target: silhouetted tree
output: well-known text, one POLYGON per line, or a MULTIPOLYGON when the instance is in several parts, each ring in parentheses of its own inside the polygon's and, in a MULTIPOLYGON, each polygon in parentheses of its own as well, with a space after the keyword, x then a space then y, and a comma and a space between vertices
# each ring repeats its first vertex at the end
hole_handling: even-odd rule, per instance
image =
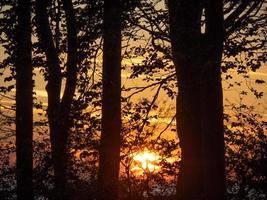
POLYGON ((33 180, 32 182, 33 174, 33 146, 32 142, 33 138, 33 87, 32 72, 33 68, 32 66, 32 62, 31 25, 31 0, 19 0, 16 11, 17 16, 16 41, 16 48, 15 52, 16 56, 15 64, 16 70, 16 168, 17 190, 17 196, 18 200, 33 200, 33 180))
POLYGON ((223 43, 226 37, 234 31, 238 30, 250 16, 250 14, 259 9, 262 1, 204 1, 168 0, 169 12, 170 32, 173 60, 175 67, 179 91, 177 98, 177 131, 179 135, 180 143, 182 150, 182 157, 181 166, 178 183, 178 199, 185 199, 189 200, 194 199, 225 199, 225 177, 224 154, 223 115, 223 105, 221 79, 221 62, 223 50, 223 43), (228 5, 227 9, 223 10, 223 5, 228 5), (224 21, 224 12, 227 17, 224 21))
POLYGON ((103 85, 102 108, 102 120, 101 125, 102 127, 99 154, 100 153, 98 181, 98 200, 115 200, 118 198, 119 176, 120 155, 121 131, 121 58, 121 0, 104 0, 104 13, 103 36, 104 41, 103 52, 103 85))
POLYGON ((231 108, 232 113, 228 115, 225 114, 225 130, 226 152, 226 170, 228 178, 227 185, 229 199, 236 199, 240 200, 247 199, 262 199, 266 198, 267 191, 266 190, 267 176, 266 171, 267 149, 266 145, 267 141, 267 135, 265 134, 267 129, 267 123, 261 115, 256 111, 254 106, 249 106, 242 103, 243 99, 246 95, 242 94, 240 101, 240 105, 229 105, 225 108, 231 108))
POLYGON ((47 13, 47 9, 51 5, 51 1, 36 0, 36 15, 38 34, 44 51, 46 55, 48 72, 47 77, 48 82, 46 88, 48 95, 48 111, 47 109, 49 124, 52 152, 52 156, 55 179, 55 193, 54 198, 58 200, 67 199, 66 192, 67 178, 66 180, 67 157, 67 143, 68 133, 71 125, 70 118, 71 105, 74 95, 76 85, 77 57, 77 35, 75 14, 72 2, 72 0, 62 1, 63 7, 65 14, 67 34, 67 50, 66 77, 65 87, 62 99, 60 100, 62 75, 58 50, 54 43, 53 37, 49 22, 49 17, 47 13))
MULTIPOLYGON (((163 1, 146 0, 136 4, 139 0, 122 1, 122 47, 122 59, 126 58, 126 64, 122 68, 127 74, 132 70, 131 74, 122 89, 122 126, 121 131, 119 199, 175 199, 175 189, 177 175, 180 168, 180 151, 176 139, 172 140, 168 137, 171 131, 176 133, 175 124, 175 112, 171 100, 177 96, 177 81, 171 53, 167 9, 163 7, 163 1), (150 171, 139 162, 134 159, 133 155, 145 149, 159 153, 161 161, 155 163, 159 164, 160 170, 150 171), (143 173, 135 175, 137 165, 143 169, 143 173), (131 84, 134 78, 138 78, 137 86, 131 84), (172 105, 170 109, 165 109, 168 102, 172 105), (145 97, 140 101, 136 101, 140 96, 145 97), (161 102, 167 96, 171 99, 161 102), (127 65, 132 61, 134 66, 127 65), (148 97, 146 90, 150 90, 148 97)), ((67 154, 68 159, 66 177, 68 190, 64 189, 68 199, 96 199, 97 177, 101 123, 101 98, 103 85, 100 80, 102 65, 98 59, 102 54, 102 21, 103 9, 103 1, 72 0, 75 9, 78 51, 78 72, 76 89, 69 120, 73 121, 68 139, 67 154)), ((227 186, 227 199, 264 199, 266 192, 266 144, 266 122, 261 122, 253 108, 247 107, 248 103, 226 107, 225 124, 227 186)), ((239 96, 243 97, 251 91, 258 99, 264 94, 255 88, 253 83, 263 84, 265 80, 245 78, 248 89, 234 78, 230 78, 234 70, 242 77, 249 76, 251 71, 258 69, 267 58, 263 50, 264 44, 266 15, 257 4, 258 0, 247 1, 225 0, 224 9, 226 33, 226 39, 224 45, 224 60, 221 67, 227 83, 224 89, 235 88, 239 96), (246 17, 237 17, 247 13, 251 16, 248 21, 246 17), (233 69, 229 74, 227 69, 233 69), (251 13, 251 9, 257 8, 251 13)), ((0 199, 16 199, 15 166, 13 166, 13 156, 15 149, 14 131, 15 123, 13 91, 16 70, 14 66, 15 56, 14 49, 14 26, 17 22, 15 15, 16 0, 0 0, 0 51, 4 50, 4 56, 0 58, 0 75, 4 82, 0 87, 0 199)), ((42 113, 47 107, 42 107, 35 101, 35 108, 39 108, 42 120, 34 121, 34 132, 38 137, 33 146, 34 150, 34 183, 35 197, 39 199, 50 199, 57 198, 53 191, 53 181, 54 175, 50 156, 51 152, 47 129, 49 128, 47 120, 42 113)), ((42 7, 47 13, 50 29, 60 66, 59 80, 64 88, 66 77, 66 57, 68 49, 66 16, 64 11, 63 2, 58 0, 51 0, 47 2, 43 0, 47 7, 42 7)), ((36 38, 36 25, 38 18, 33 14, 32 26, 33 30, 33 38, 32 63, 38 78, 42 74, 46 82, 51 77, 47 65, 47 58, 43 52, 44 48, 36 38)), ((206 41, 206 32, 202 26, 201 40, 206 41)), ((205 24, 205 9, 203 9, 201 24, 205 24)), ((106 177, 102 177, 102 181, 106 181, 106 177)), ((63 104, 61 98, 59 106, 63 104)))

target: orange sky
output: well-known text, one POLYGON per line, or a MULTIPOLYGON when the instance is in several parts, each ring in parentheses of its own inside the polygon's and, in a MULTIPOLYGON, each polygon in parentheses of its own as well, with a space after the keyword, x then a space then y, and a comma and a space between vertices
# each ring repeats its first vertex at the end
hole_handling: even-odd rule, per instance
MULTIPOLYGON (((234 78, 230 82, 241 81, 244 83, 239 86, 235 86, 235 88, 230 90, 225 89, 227 85, 226 81, 223 81, 224 94, 224 98, 229 100, 231 102, 239 104, 240 100, 239 95, 239 91, 244 90, 248 90, 245 83, 245 79, 235 73, 232 69, 231 74, 234 78)), ((257 111, 261 112, 266 120, 267 118, 267 97, 265 96, 261 99, 257 99, 253 96, 251 92, 248 92, 248 95, 245 97, 244 102, 250 105, 256 106, 257 111)), ((256 79, 263 79, 266 83, 259 85, 254 84, 252 85, 267 94, 267 66, 266 64, 260 68, 257 72, 249 72, 252 81, 256 79)), ((122 61, 126 66, 126 71, 122 71, 122 84, 127 87, 134 86, 140 86, 148 84, 140 79, 142 78, 128 79, 130 74, 128 69, 127 71, 127 67, 131 67, 129 62, 126 60, 122 61)), ((46 102, 46 98, 45 83, 42 77, 38 71, 35 71, 36 73, 35 79, 36 83, 35 91, 37 95, 38 100, 46 102)), ((159 98, 157 102, 159 106, 163 108, 166 107, 175 107, 175 100, 172 100, 162 91, 159 96, 159 98)), ((146 98, 151 99, 156 91, 149 89, 137 95, 132 100, 136 101, 140 98, 146 98)), ((164 118, 160 118, 160 123, 163 125, 167 123, 175 113, 175 109, 174 111, 164 118)), ((3 49, 0 45, 0 61, 5 57, 3 49)), ((7 104, 11 100, 3 98, 4 99, 0 99, 0 104, 7 104)), ((4 76, 0 76, 0 85, 7 85, 4 82, 4 76)), ((4 74, 8 74, 8 70, 6 70, 4 74)), ((37 110, 35 110, 35 113, 40 112, 37 110)), ((13 91, 10 95, 14 95, 13 91)), ((135 61, 140 63, 140 60, 135 61)), ((36 113, 34 117, 37 117, 36 113)), ((225 77, 224 73, 222 76, 225 77)))

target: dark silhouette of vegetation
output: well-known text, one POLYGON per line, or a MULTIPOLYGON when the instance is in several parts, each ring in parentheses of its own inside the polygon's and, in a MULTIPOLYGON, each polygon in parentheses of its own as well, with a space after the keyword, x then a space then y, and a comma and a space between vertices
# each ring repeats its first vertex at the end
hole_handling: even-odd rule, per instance
POLYGON ((118 199, 119 175, 120 156, 121 130, 121 65, 121 20, 122 8, 120 0, 106 0, 104 3, 103 35, 103 89, 102 106, 101 135, 99 151, 99 162, 98 185, 98 194, 97 199, 102 200, 114 200, 118 199))
POLYGON ((68 134, 70 127, 70 113, 72 101, 75 92, 76 82, 76 76, 78 58, 77 57, 77 34, 75 14, 72 1, 62 1, 63 7, 65 14, 66 26, 67 32, 66 36, 67 44, 67 50, 66 73, 65 77, 66 77, 65 87, 62 99, 60 99, 62 80, 62 74, 60 64, 60 60, 57 47, 54 43, 52 31, 49 24, 49 16, 47 13, 47 8, 51 6, 51 2, 38 0, 36 2, 36 10, 37 30, 42 48, 46 55, 47 64, 47 84, 46 88, 48 96, 48 111, 47 109, 50 132, 53 164, 55 176, 55 199, 59 200, 62 199, 67 199, 66 194, 66 187, 67 183, 66 179, 67 161, 67 146, 68 134))
POLYGON ((172 54, 175 67, 179 91, 177 98, 176 114, 177 120, 177 131, 179 136, 182 153, 181 167, 178 179, 178 199, 186 199, 190 200, 203 198, 209 200, 216 199, 221 200, 225 199, 225 175, 224 152, 223 119, 223 104, 220 66, 223 48, 224 34, 225 32, 223 22, 223 1, 208 1, 204 4, 200 1, 172 1, 168 1, 170 24, 170 33, 172 49, 172 54), (201 19, 203 10, 205 10, 205 31, 203 34, 201 28, 201 19))
POLYGON ((160 199, 173 200, 179 198, 197 196, 206 199, 214 199, 219 190, 222 195, 217 198, 238 199, 266 199, 266 131, 264 95, 265 80, 260 71, 265 64, 267 56, 265 46, 266 3, 260 0, 246 1, 227 0, 218 2, 208 1, 170 1, 134 0, 113 2, 74 0, 65 1, 57 0, 44 1, 32 0, 31 29, 24 27, 22 30, 31 34, 31 38, 17 34, 17 0, 1 0, 0 5, 0 124, 0 199, 17 199, 16 191, 20 190, 16 182, 16 111, 15 86, 26 90, 26 82, 16 85, 18 71, 17 52, 18 38, 32 45, 31 54, 32 58, 29 62, 33 68, 33 77, 26 71, 20 71, 33 79, 33 105, 26 114, 33 112, 33 146, 26 146, 33 151, 33 175, 26 180, 32 180, 34 199, 122 199, 133 200, 160 199), (178 112, 182 111, 183 115, 176 113, 175 99, 178 95, 178 102, 178 112), (223 138, 225 143, 225 154, 223 154, 223 138), (222 90, 225 96, 222 103, 222 90))
MULTIPOLYGON (((177 105, 177 109, 185 110, 177 114, 178 132, 181 146, 189 160, 182 159, 182 163, 185 162, 190 166, 185 167, 185 173, 189 176, 183 180, 183 167, 181 168, 180 181, 178 179, 178 188, 181 187, 179 195, 199 196, 203 196, 206 198, 209 192, 219 196, 215 199, 223 198, 223 194, 214 189, 217 186, 220 191, 223 187, 224 161, 222 127, 218 125, 222 123, 222 100, 220 92, 221 77, 220 70, 221 57, 223 52, 222 45, 224 40, 230 41, 230 36, 234 31, 238 32, 256 18, 253 18, 260 8, 262 2, 258 1, 252 2, 238 2, 224 1, 224 11, 222 11, 223 5, 213 5, 207 1, 204 5, 200 0, 196 2, 180 1, 169 1, 170 21, 173 51, 173 55, 170 54, 170 48, 164 44, 170 42, 166 32, 168 25, 164 26, 165 21, 164 14, 164 10, 160 16, 155 15, 156 10, 151 9, 151 5, 146 5, 146 9, 140 7, 140 12, 137 16, 137 20, 142 20, 146 22, 142 25, 135 23, 139 27, 147 32, 151 35, 151 43, 155 50, 148 49, 136 48, 137 52, 150 52, 151 60, 143 62, 144 70, 137 65, 134 69, 133 77, 137 77, 141 75, 149 75, 143 80, 157 80, 159 89, 162 87, 170 97, 174 97, 175 91, 170 87, 163 88, 162 84, 173 83, 173 67, 162 59, 172 59, 176 67, 176 73, 178 80, 178 87, 180 96, 185 95, 177 105), (211 161, 210 165, 218 163, 221 167, 211 167, 212 169, 221 170, 220 174, 221 180, 216 176, 210 175, 212 170, 207 167, 208 163, 204 158, 211 156, 211 151, 215 159, 207 158, 211 161), (160 81, 158 78, 153 79, 153 73, 166 74, 160 81), (221 28, 223 15, 227 16, 226 23, 225 30, 221 28), (160 68, 167 69, 166 64, 172 73, 172 74, 165 70, 159 70, 160 68), (211 119, 204 122, 208 116, 210 112, 211 119), (213 139, 222 145, 220 145, 215 142, 207 142, 213 139), (187 142, 183 142, 182 134, 184 136, 187 142), (163 53, 165 56, 160 56, 157 52, 163 53), (218 160, 221 156, 220 162, 214 162, 214 160, 218 160), (212 190, 207 189, 209 184, 212 190), (212 122, 217 119, 219 123, 212 122), (206 128, 203 133, 199 131, 206 128), (209 145, 212 150, 207 150, 209 145), (205 175, 208 184, 205 183, 205 175), (215 156, 216 152, 221 155, 215 156), (221 11, 217 12, 220 6, 221 11), (214 138, 209 135, 216 135, 214 138), (212 10, 208 6, 213 6, 212 10), (183 104, 193 104, 189 106, 183 104), (215 100, 214 104, 210 101, 215 100), (205 113, 202 117, 201 112, 205 113), (227 15, 233 11, 230 16, 227 15), (190 190, 196 190, 195 193, 190 190), (196 87, 195 91, 192 87, 196 87), (200 98, 197 97, 199 93, 200 98), (189 181, 187 185, 186 180, 189 181), (193 183, 195 179, 196 184, 193 183)), ((246 47, 241 48, 239 44, 235 44, 231 43, 231 47, 225 44, 225 52, 228 57, 228 51, 234 48, 236 52, 243 52, 246 47)), ((154 81, 151 85, 144 87, 140 87, 139 93, 148 87, 155 87, 154 81)), ((260 47, 264 42, 259 40, 254 47, 260 47)), ((257 64, 251 64, 251 69, 260 65, 257 64)), ((242 45, 246 45, 248 41, 243 40, 242 45)), ((236 37, 242 37, 243 32, 236 37)), ((257 96, 262 95, 254 91, 257 96)), ((229 61, 227 67, 231 66, 229 61)), ((183 197, 190 200, 190 197, 183 197)), ((256 63, 260 63, 259 59, 256 63)))
POLYGON ((31 30, 31 1, 30 0, 26 1, 18 1, 16 10, 17 20, 15 40, 16 40, 15 54, 16 82, 16 169, 17 191, 17 199, 22 200, 26 199, 33 200, 33 130, 33 88, 32 71, 33 71, 31 55, 32 53, 31 30))

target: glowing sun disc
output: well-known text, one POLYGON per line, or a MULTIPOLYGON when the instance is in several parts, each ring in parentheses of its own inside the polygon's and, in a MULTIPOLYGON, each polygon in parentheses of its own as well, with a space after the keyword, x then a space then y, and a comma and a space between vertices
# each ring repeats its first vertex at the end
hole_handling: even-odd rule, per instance
POLYGON ((134 165, 132 168, 133 171, 147 171, 147 170, 151 172, 152 171, 158 170, 160 167, 158 164, 160 157, 160 156, 153 152, 147 151, 149 150, 144 150, 144 151, 133 154, 132 157, 134 161, 134 165))

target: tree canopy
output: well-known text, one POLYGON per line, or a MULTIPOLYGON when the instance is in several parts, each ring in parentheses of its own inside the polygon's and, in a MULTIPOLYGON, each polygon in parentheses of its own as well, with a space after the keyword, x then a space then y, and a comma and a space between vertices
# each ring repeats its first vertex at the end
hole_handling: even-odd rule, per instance
POLYGON ((215 2, 211 0, 168 0, 87 1, 81 0, 33 0, 29 1, 1 0, 0 5, 0 142, 0 199, 19 199, 21 189, 29 190, 29 198, 40 199, 147 199, 183 199, 190 200, 194 198, 215 199, 265 199, 267 194, 266 187, 266 146, 267 134, 265 94, 266 90, 266 0, 223 0, 215 2), (21 161, 33 163, 33 167, 20 165, 21 161), (20 176, 20 168, 27 171, 26 177, 20 176), (24 55, 28 58, 27 62, 22 59, 24 55), (24 146, 24 140, 30 144, 24 146), (17 154, 22 147, 22 154, 17 154), (28 153, 32 152, 32 158, 28 153))

